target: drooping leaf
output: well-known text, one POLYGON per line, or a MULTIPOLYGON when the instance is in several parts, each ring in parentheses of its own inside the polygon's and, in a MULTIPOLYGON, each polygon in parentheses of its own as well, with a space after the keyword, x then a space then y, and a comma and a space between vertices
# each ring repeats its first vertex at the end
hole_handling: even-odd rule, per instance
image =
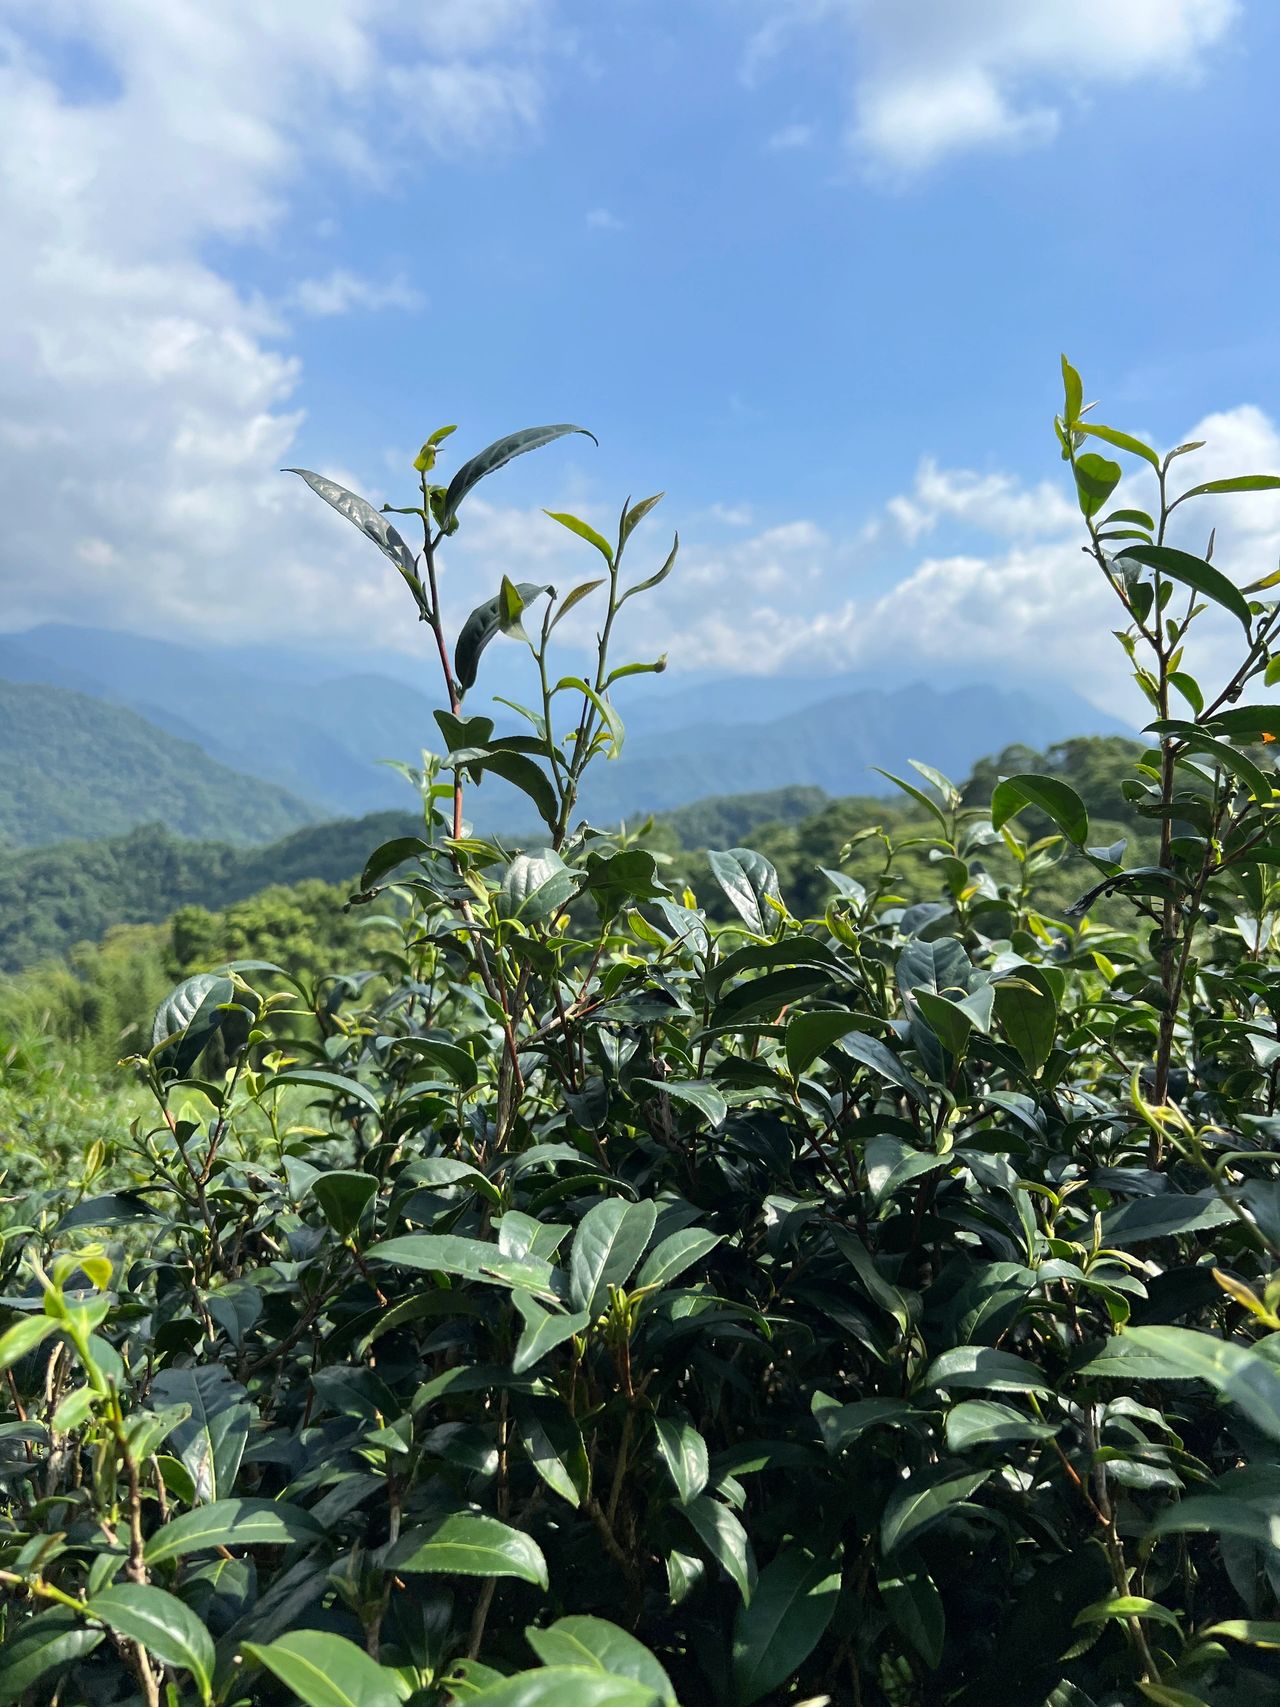
POLYGON ((186 1077, 213 1039, 227 1024, 229 1005, 235 1001, 236 991, 232 978, 208 973, 191 976, 173 990, 155 1013, 152 1030, 152 1049, 161 1051, 161 1063, 178 1078, 186 1077))
POLYGON ((182 1601, 166 1590, 128 1581, 105 1589, 90 1598, 85 1611, 117 1634, 138 1643, 166 1665, 188 1671, 202 1703, 210 1702, 215 1659, 213 1640, 201 1619, 182 1601))
POLYGON ((1076 846, 1083 846, 1089 835, 1089 820, 1087 810, 1075 789, 1059 778, 1029 774, 1019 774, 999 780, 993 792, 991 804, 991 821, 994 828, 1000 829, 1025 807, 1034 807, 1043 812, 1076 846))
POLYGON ((886 1504, 881 1522, 881 1545, 885 1555, 910 1544, 928 1529, 945 1518, 956 1505, 968 1499, 993 1473, 990 1469, 956 1471, 954 1467, 944 1466, 941 1473, 916 1472, 893 1490, 886 1504))
POLYGON ((931 1670, 936 1670, 942 1661, 946 1630, 944 1606, 936 1585, 918 1557, 908 1550, 900 1549, 892 1561, 886 1561, 882 1566, 877 1585, 890 1618, 931 1670))
POLYGON ((569 1314, 549 1312, 536 1302, 530 1293, 522 1289, 513 1291, 513 1300, 525 1323, 518 1342, 512 1364, 513 1372, 519 1374, 532 1368, 559 1345, 585 1330, 592 1319, 589 1310, 583 1309, 569 1314))
POLYGON ((319 496, 352 523, 388 557, 411 585, 417 585, 416 558, 394 526, 387 521, 386 517, 363 498, 326 477, 301 468, 288 468, 283 471, 295 473, 319 496))
POLYGON ((1075 463, 1076 484, 1081 511, 1087 518, 1095 515, 1104 507, 1121 478, 1122 471, 1119 464, 1096 453, 1086 452, 1077 457, 1075 463))
POLYGON ((195 1500, 203 1504, 231 1498, 251 1427, 252 1415, 244 1389, 221 1364, 193 1368, 166 1368, 157 1374, 150 1388, 153 1404, 185 1407, 188 1414, 169 1434, 170 1447, 191 1476, 195 1500))
MULTIPOLYGON (((491 641, 502 629, 506 614, 502 591, 473 610, 459 633, 454 656, 454 673, 459 689, 464 692, 474 685, 481 656, 491 641)), ((523 609, 550 590, 549 586, 523 582, 515 585, 523 609)))
POLYGON ((751 1600, 755 1579, 755 1564, 750 1542, 742 1524, 728 1506, 706 1494, 702 1494, 679 1507, 680 1514, 687 1520, 711 1555, 733 1580, 744 1603, 751 1600))

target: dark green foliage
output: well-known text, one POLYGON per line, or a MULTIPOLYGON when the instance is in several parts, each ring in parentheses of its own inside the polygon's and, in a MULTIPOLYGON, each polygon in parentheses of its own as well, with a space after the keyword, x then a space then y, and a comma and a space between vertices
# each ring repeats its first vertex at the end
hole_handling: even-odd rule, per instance
POLYGON ((0 970, 18 970, 42 959, 62 955, 73 945, 99 940, 113 925, 161 922, 177 909, 192 904, 216 910, 269 888, 315 878, 334 885, 353 882, 371 845, 418 829, 421 819, 411 814, 384 813, 306 827, 266 846, 248 848, 182 839, 162 825, 145 825, 117 837, 0 854, 0 970))
POLYGON ((209 758, 199 747, 166 733, 132 712, 59 688, 0 681, 0 846, 32 847, 66 838, 109 836, 129 830, 141 821, 158 820, 180 835, 215 838, 239 844, 272 839, 316 817, 309 804, 275 785, 244 776, 209 758))
MULTIPOLYGON (((1155 763, 1138 756, 1120 790, 1152 837, 1141 858, 1086 840, 1083 781, 1017 768, 978 806, 927 765, 904 777, 892 833, 864 825, 832 855, 816 905, 803 909, 760 847, 726 841, 687 890, 666 885, 652 849, 575 824, 588 756, 618 749, 608 654, 633 510, 610 542, 574 527, 608 561, 596 671, 568 686, 547 667, 555 599, 525 631, 543 691, 518 750, 459 712, 433 558, 456 518, 430 473, 441 432, 419 454, 423 549, 403 571, 441 644, 451 752, 427 761, 420 842, 371 851, 364 952, 321 971, 240 961, 167 991, 133 1066, 150 1108, 89 1142, 70 1180, 53 1157, 23 1154, 0 1206, 0 1700, 449 1707, 817 1707, 1268 1707, 1280 1693, 1276 1496, 1280 1481, 1280 1163, 1277 1159, 1280 878, 1269 758, 1237 752, 1239 704, 1272 670, 1280 607, 1255 600, 1237 667, 1188 721, 1171 712, 1194 610, 1171 600, 1165 562, 1122 567, 1105 549, 1112 467, 1082 448, 1090 435, 1150 462, 1155 453, 1078 415, 1084 388, 1068 366, 1059 441, 1073 469, 1094 559, 1124 609, 1126 648, 1154 702, 1155 763), (505 750, 536 763, 556 806, 545 843, 519 852, 457 833, 468 774, 505 750), (1036 886, 1084 870, 1123 922, 1044 910, 1036 886)), ((1170 458, 1156 459, 1162 532, 1170 458)))

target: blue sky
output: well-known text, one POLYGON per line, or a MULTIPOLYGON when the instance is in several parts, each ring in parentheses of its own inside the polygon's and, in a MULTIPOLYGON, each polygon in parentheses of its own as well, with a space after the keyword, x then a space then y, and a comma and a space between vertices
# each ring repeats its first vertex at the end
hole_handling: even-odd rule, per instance
MULTIPOLYGON (((69 619, 205 640, 282 639, 361 660, 421 647, 382 560, 274 471, 298 461, 396 502, 420 437, 455 419, 463 449, 537 420, 579 420, 599 434, 528 458, 485 488, 454 555, 447 594, 460 617, 507 573, 562 579, 585 566, 538 508, 569 506, 603 523, 625 495, 665 488, 664 521, 685 539, 682 568, 638 621, 637 650, 669 650, 673 673, 880 670, 1066 679, 1112 709, 1129 703, 1106 644, 1111 613, 1084 573, 1051 433, 1060 349, 1070 351, 1108 420, 1172 443, 1211 420, 1205 473, 1280 466, 1275 73, 1280 11, 1256 0, 820 0, 222 0, 217 7, 157 0, 0 0, 0 215, 16 240, 0 282, 0 494, 12 523, 0 553, 8 626, 69 619)), ((1217 516, 1248 577, 1280 553, 1280 507, 1257 499, 1217 516)))

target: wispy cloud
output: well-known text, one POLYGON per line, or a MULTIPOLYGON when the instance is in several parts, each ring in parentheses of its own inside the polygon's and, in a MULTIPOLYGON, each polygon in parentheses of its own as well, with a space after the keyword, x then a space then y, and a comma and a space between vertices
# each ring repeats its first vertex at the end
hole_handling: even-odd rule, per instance
POLYGON ((342 268, 336 268, 323 277, 300 280, 286 295, 285 306, 308 316, 321 318, 341 315, 356 310, 375 312, 390 309, 409 311, 421 309, 425 305, 426 297, 401 274, 384 283, 371 281, 342 268))
POLYGON ((617 232, 625 229, 625 222, 606 207, 596 207, 589 210, 586 216, 586 224, 589 229, 598 231, 617 232))

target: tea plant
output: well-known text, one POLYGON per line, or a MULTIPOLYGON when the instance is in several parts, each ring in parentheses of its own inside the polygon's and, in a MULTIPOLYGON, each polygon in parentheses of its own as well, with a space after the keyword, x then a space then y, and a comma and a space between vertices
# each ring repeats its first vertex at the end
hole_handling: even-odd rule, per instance
POLYGON ((374 960, 327 976, 244 962, 185 981, 159 1010, 151 1050, 133 1064, 155 1107, 64 1184, 3 1203, 0 1701, 613 1707, 769 1702, 1038 1707, 1261 1707, 1280 1690, 1280 1186, 1274 1158, 1280 1061, 1276 783, 1266 743, 1280 711, 1252 701, 1275 678, 1273 577, 1242 590, 1211 561, 1167 542, 1188 502, 1280 483, 1254 475, 1173 491, 1177 461, 1091 419, 1072 368, 1058 438, 1079 492, 1090 558, 1122 604, 1122 642, 1155 715, 1125 797, 1159 832, 1154 863, 1092 844, 1084 803, 1061 779, 1016 773, 980 811, 927 765, 904 789, 929 816, 933 893, 904 899, 892 837, 867 883, 834 866, 817 916, 795 917, 767 860, 743 847, 708 856, 734 923, 716 925, 645 849, 574 821, 584 771, 623 744, 615 683, 661 665, 610 661, 624 605, 672 571, 676 548, 630 575, 655 498, 624 506, 613 537, 556 514, 603 566, 569 592, 508 580, 453 633, 442 606, 439 564, 478 479, 575 428, 517 433, 433 484, 444 428, 418 456, 420 550, 366 502, 312 473, 302 477, 391 557, 433 639, 444 687, 439 750, 419 771, 424 827, 373 852, 353 906, 379 908, 374 960), (516 736, 467 704, 499 635, 530 646, 540 688, 516 736), (466 796, 492 774, 523 790, 546 826, 544 845, 517 850, 468 832, 466 796), (1208 686, 1191 674, 1187 641, 1213 605, 1240 626, 1239 667, 1208 686), (595 663, 580 675, 554 663, 559 618, 588 599, 599 609, 595 663), (1097 878, 1067 918, 1038 910, 1040 879, 1068 859, 1097 878), (1156 502, 1107 510, 1122 473, 1095 441, 1149 466, 1156 502), (1128 927, 1090 918, 1102 896, 1130 908, 1128 927))

